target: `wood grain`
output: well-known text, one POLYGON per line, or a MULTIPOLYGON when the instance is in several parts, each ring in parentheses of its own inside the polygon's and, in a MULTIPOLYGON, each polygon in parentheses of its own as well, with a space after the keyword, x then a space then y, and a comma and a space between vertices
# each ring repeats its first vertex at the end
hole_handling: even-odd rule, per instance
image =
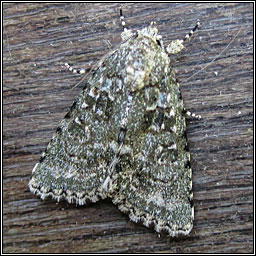
POLYGON ((188 237, 172 238, 162 233, 160 237, 153 230, 132 222, 113 205, 109 199, 82 207, 62 202, 57 204, 52 200, 42 201, 30 192, 27 185, 33 167, 44 150, 58 124, 65 114, 82 87, 71 89, 81 78, 66 71, 62 64, 69 62, 88 69, 121 41, 120 36, 122 29, 119 20, 119 3, 3 3, 3 191, 3 253, 86 253, 90 252, 119 253, 253 253, 253 7, 253 3, 131 3, 123 4, 123 11, 128 27, 135 30, 143 28, 153 20, 157 21, 159 30, 166 46, 173 39, 182 38, 199 20, 202 24, 194 39, 186 43, 186 48, 181 54, 171 59, 181 85, 181 89, 186 108, 202 116, 202 121, 190 120, 188 124, 188 136, 192 158, 195 216, 194 229, 188 237))

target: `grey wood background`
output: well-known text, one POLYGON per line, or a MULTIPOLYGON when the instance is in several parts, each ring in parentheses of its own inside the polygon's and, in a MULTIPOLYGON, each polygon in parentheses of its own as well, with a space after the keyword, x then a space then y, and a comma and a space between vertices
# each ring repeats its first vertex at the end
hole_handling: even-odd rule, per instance
POLYGON ((143 28, 153 20, 157 21, 159 30, 166 46, 172 39, 183 38, 199 19, 202 25, 200 29, 192 40, 186 43, 186 50, 171 59, 181 85, 181 89, 186 108, 203 116, 202 120, 190 120, 188 124, 188 137, 192 159, 195 212, 194 228, 189 236, 172 239, 165 234, 160 235, 140 224, 133 223, 108 200, 82 207, 64 202, 57 203, 50 199, 42 201, 30 192, 27 185, 31 171, 50 140, 56 128, 72 103, 74 98, 81 90, 82 86, 70 89, 82 78, 66 71, 62 64, 69 62, 88 69, 120 42, 120 33, 122 29, 119 20, 119 3, 3 3, 3 10, 3 253, 78 253, 85 252, 126 253, 253 253, 253 7, 253 3, 132 3, 122 4, 127 26, 134 30, 143 28))

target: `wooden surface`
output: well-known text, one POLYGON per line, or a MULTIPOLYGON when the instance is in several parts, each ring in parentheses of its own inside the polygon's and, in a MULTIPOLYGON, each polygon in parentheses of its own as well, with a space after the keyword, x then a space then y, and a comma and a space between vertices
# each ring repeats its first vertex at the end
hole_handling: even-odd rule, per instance
POLYGON ((140 224, 133 223, 108 200, 81 207, 63 202, 57 203, 50 199, 42 201, 28 190, 28 183, 31 171, 50 140, 56 128, 82 87, 70 89, 82 78, 66 71, 62 64, 69 62, 88 69, 120 42, 119 4, 93 3, 4 3, 3 8, 3 34, 4 38, 3 51, 3 253, 77 253, 81 252, 130 253, 160 252, 179 253, 253 253, 253 3, 220 4, 166 3, 134 3, 122 4, 127 26, 135 30, 143 28, 153 20, 157 21, 159 30, 166 46, 172 39, 183 38, 199 19, 202 25, 200 29, 192 40, 186 43, 186 49, 177 56, 172 57, 173 65, 181 85, 181 89, 186 108, 203 116, 202 121, 192 120, 188 123, 188 136, 192 158, 195 215, 194 228, 189 236, 173 239, 164 234, 160 235, 140 224))

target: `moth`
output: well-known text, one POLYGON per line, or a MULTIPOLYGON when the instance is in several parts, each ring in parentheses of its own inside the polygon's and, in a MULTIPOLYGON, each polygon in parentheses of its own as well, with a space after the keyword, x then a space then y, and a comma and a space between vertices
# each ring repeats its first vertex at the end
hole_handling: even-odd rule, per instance
MULTIPOLYGON (((109 197, 119 208, 123 212, 127 213, 132 221, 136 222, 141 221, 146 227, 153 226, 156 232, 167 231, 170 236, 186 235, 192 230, 194 215, 192 184, 192 173, 186 135, 186 124, 184 107, 178 83, 171 65, 169 55, 178 53, 184 48, 183 43, 195 30, 199 23, 184 40, 175 40, 165 48, 155 24, 151 22, 149 26, 135 32, 125 29, 121 35, 122 43, 102 60, 83 82, 84 87, 81 93, 76 99, 57 129, 41 158, 32 171, 29 187, 32 192, 44 199, 49 196, 58 201, 64 199, 71 203, 82 205, 109 197)), ((121 12, 122 25, 125 25, 121 12)))

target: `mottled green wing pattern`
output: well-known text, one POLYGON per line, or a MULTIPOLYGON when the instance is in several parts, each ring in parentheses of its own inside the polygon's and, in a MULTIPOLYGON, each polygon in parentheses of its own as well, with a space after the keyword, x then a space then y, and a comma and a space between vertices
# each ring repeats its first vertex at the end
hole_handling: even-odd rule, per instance
MULTIPOLYGON (((100 198, 110 197, 121 210, 128 213, 131 219, 136 222, 140 220, 145 226, 154 225, 156 231, 166 230, 171 236, 189 233, 192 228, 193 215, 191 170, 190 165, 190 156, 187 149, 185 117, 183 103, 180 96, 179 86, 170 67, 170 60, 157 35, 157 29, 152 25, 133 34, 128 33, 120 47, 108 55, 105 59, 101 61, 96 70, 89 76, 83 91, 75 101, 69 112, 61 123, 38 164, 34 167, 29 185, 31 191, 38 195, 43 199, 50 195, 57 200, 63 199, 82 205, 88 200, 95 202, 100 198)), ((169 52, 178 52, 183 46, 179 39, 170 46, 169 52)))
POLYGON ((190 155, 187 149, 185 116, 183 114, 184 110, 183 103, 180 97, 179 89, 173 73, 170 72, 163 77, 160 87, 157 88, 151 87, 143 89, 134 96, 135 100, 130 113, 130 121, 127 127, 127 132, 123 147, 131 148, 120 159, 117 169, 119 170, 115 177, 119 190, 113 196, 113 202, 117 204, 121 211, 127 212, 132 220, 136 222, 140 221, 147 226, 153 225, 156 231, 166 230, 173 236, 180 234, 187 234, 191 231, 193 223, 193 216, 192 171, 190 167, 190 155), (147 106, 142 103, 147 101, 147 106))
POLYGON ((106 59, 101 65, 89 78, 82 93, 76 99, 73 105, 56 131, 46 150, 43 154, 38 164, 34 167, 29 185, 31 191, 39 195, 43 199, 50 196, 57 200, 64 199, 81 205, 85 204, 87 199, 94 202, 107 196, 106 191, 102 190, 102 185, 109 174, 110 169, 109 166, 115 157, 118 146, 118 135, 120 131, 120 122, 123 117, 123 109, 127 103, 127 89, 123 84, 122 77, 118 78, 117 75, 122 68, 121 64, 125 57, 117 58, 118 50, 106 59))

